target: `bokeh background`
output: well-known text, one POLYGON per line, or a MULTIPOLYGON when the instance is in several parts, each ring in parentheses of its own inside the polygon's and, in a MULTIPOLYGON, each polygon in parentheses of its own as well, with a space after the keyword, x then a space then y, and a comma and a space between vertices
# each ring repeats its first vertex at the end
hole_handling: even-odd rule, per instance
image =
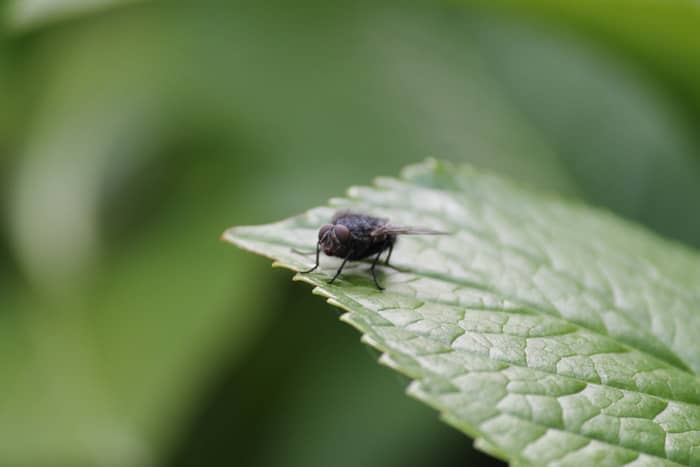
POLYGON ((471 449, 471 440, 440 422, 434 412, 402 394, 407 381, 376 364, 377 355, 360 344, 356 331, 336 321, 339 312, 263 260, 217 241, 227 226, 270 222, 299 213, 378 175, 394 175, 404 165, 432 156, 471 163, 549 191, 602 206, 687 244, 700 246, 700 4, 692 0, 485 1, 396 3, 383 1, 332 2, 15 0, 2 3, 0 58, 0 466, 231 466, 368 467, 502 465, 471 449))

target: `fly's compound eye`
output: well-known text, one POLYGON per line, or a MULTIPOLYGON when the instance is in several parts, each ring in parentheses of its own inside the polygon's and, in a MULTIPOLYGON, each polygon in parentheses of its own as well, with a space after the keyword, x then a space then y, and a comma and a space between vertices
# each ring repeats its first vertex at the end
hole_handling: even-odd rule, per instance
POLYGON ((337 239, 342 243, 343 243, 347 242, 350 238, 350 231, 345 225, 341 224, 336 224, 334 228, 334 232, 337 239))
POLYGON ((330 224, 324 224, 320 229, 318 235, 319 240, 322 239, 333 226, 330 224))

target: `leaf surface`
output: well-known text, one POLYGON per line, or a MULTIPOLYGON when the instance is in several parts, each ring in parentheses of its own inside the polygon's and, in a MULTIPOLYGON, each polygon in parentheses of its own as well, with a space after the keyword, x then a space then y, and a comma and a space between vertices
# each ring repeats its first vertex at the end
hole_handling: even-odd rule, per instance
POLYGON ((541 194, 496 177, 433 160, 404 169, 401 179, 379 178, 373 187, 351 187, 346 198, 331 200, 330 205, 272 225, 229 228, 223 238, 241 247, 276 260, 274 264, 297 271, 309 268, 313 258, 293 250, 313 248, 318 228, 339 208, 388 217, 393 222, 448 230, 451 236, 401 237, 389 266, 381 266, 380 278, 387 290, 375 290, 366 262, 352 263, 332 286, 326 283, 339 264, 335 259, 323 258, 319 271, 294 277, 316 286, 313 291, 347 312, 340 318, 362 331, 364 341, 382 352, 381 362, 413 378, 408 393, 439 410, 446 421, 477 440, 477 447, 517 465, 700 465, 700 343, 700 320, 695 310, 699 296, 700 262, 695 251, 664 239, 604 211, 541 194))

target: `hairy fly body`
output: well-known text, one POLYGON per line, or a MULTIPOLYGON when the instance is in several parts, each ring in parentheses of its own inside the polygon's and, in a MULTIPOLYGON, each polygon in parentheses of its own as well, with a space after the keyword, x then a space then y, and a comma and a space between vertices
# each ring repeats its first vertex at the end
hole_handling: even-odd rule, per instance
POLYGON ((375 284, 379 290, 384 290, 377 281, 375 268, 383 252, 389 250, 384 263, 388 265, 398 234, 442 234, 446 233, 430 229, 393 225, 386 219, 343 211, 335 214, 329 224, 325 224, 319 229, 315 265, 310 269, 301 273, 309 273, 318 268, 320 251, 323 251, 326 255, 344 258, 342 263, 329 283, 333 283, 341 273, 343 268, 348 261, 360 260, 374 256, 370 270, 375 284))

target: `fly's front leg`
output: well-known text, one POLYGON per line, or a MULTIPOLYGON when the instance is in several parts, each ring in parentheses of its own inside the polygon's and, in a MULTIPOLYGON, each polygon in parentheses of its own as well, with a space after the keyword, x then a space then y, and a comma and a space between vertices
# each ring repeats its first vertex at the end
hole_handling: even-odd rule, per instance
POLYGON ((328 284, 332 284, 335 281, 342 271, 342 270, 349 259, 352 255, 354 251, 350 251, 346 257, 344 259, 337 271, 333 277, 329 282, 328 280, 328 284))
POLYGON ((318 268, 319 264, 319 259, 321 244, 321 243, 320 239, 317 243, 316 254, 315 265, 311 268, 307 270, 303 271, 300 271, 300 273, 309 273, 313 271, 318 268))

